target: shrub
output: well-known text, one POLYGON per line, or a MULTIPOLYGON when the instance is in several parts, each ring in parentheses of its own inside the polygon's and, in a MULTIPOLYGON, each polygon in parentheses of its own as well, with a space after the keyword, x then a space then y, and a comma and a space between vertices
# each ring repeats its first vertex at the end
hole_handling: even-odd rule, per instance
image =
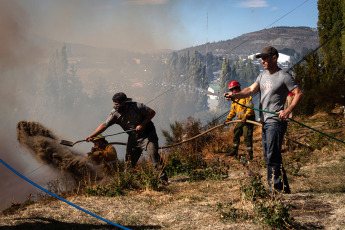
POLYGON ((184 163, 180 156, 177 152, 174 152, 168 155, 168 159, 165 165, 165 169, 169 177, 171 177, 186 172, 186 163, 184 163))
POLYGON ((154 190, 158 190, 159 178, 160 173, 155 171, 152 165, 148 161, 140 166, 139 170, 136 171, 136 173, 135 177, 140 186, 145 188, 146 190, 150 190, 150 189, 154 190))
POLYGON ((269 204, 264 202, 260 203, 256 203, 256 212, 257 210, 259 220, 269 226, 275 228, 282 229, 286 229, 291 227, 293 223, 294 219, 289 215, 289 210, 290 210, 292 206, 284 204, 276 200, 275 199, 273 204, 269 204))
POLYGON ((227 220, 232 222, 236 222, 249 219, 250 218, 251 218, 248 212, 242 209, 238 209, 234 207, 233 206, 232 202, 230 202, 224 205, 222 203, 218 203, 217 206, 217 211, 219 212, 221 220, 227 220))
POLYGON ((174 153, 168 155, 168 159, 165 166, 165 169, 168 174, 169 177, 174 176, 180 174, 187 173, 195 170, 204 168, 207 164, 203 157, 202 153, 193 154, 189 154, 185 156, 185 154, 180 154, 177 152, 172 152, 174 153))
POLYGON ((228 175, 229 165, 226 165, 225 161, 223 160, 221 161, 218 156, 212 156, 212 160, 207 164, 208 163, 203 164, 201 169, 191 170, 187 173, 190 177, 191 181, 197 181, 209 179, 214 180, 219 180, 228 175))
POLYGON ((126 165, 122 172, 118 169, 110 176, 111 182, 104 186, 99 185, 91 186, 86 187, 85 191, 87 195, 96 196, 105 196, 112 197, 126 194, 126 190, 137 189, 144 189, 151 190, 149 189, 157 190, 159 182, 159 173, 155 171, 152 165, 147 160, 138 166, 137 169, 133 169, 126 165))
POLYGON ((111 175, 111 182, 108 184, 104 186, 99 185, 95 186, 88 186, 85 190, 86 194, 93 196, 105 196, 112 197, 121 195, 125 195, 126 193, 125 191, 129 189, 136 189, 140 188, 140 186, 137 182, 135 178, 134 170, 127 168, 122 171, 122 172, 118 170, 111 175))
POLYGON ((276 193, 272 193, 272 197, 267 191, 263 183, 262 175, 259 172, 260 167, 256 162, 248 161, 247 156, 241 156, 240 162, 243 166, 244 176, 240 178, 240 191, 244 197, 244 201, 250 201, 253 208, 250 212, 244 209, 245 208, 239 209, 233 207, 231 202, 225 205, 218 203, 217 207, 217 211, 220 212, 220 218, 224 220, 237 221, 251 219, 255 216, 257 220, 272 228, 284 229, 289 228, 292 226, 294 220, 289 216, 290 205, 283 204, 276 193))

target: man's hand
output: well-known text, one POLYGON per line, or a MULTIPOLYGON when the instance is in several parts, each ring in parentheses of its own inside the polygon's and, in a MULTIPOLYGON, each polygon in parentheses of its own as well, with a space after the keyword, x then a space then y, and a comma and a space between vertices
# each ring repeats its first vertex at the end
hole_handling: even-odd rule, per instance
POLYGON ((92 141, 93 137, 89 136, 85 139, 87 142, 88 142, 92 141))
POLYGON ((226 94, 225 92, 223 96, 225 97, 225 99, 229 101, 232 100, 233 93, 231 92, 227 92, 226 94))
POLYGON ((226 119, 223 123, 223 125, 227 125, 225 124, 233 119, 232 117, 230 117, 226 118, 226 119))
POLYGON ((284 119, 282 120, 286 120, 289 116, 291 112, 291 111, 287 109, 288 110, 282 110, 278 112, 279 116, 279 118, 284 119))
POLYGON ((138 125, 136 128, 136 131, 139 131, 143 129, 143 126, 142 125, 138 125))

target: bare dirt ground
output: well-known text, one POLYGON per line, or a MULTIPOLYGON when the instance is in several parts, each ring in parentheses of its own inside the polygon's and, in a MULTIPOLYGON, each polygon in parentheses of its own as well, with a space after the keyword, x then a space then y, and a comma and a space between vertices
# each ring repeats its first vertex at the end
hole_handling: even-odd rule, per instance
MULTIPOLYGON (((245 209, 251 210, 250 205, 244 203, 239 188, 238 178, 241 174, 234 158, 220 154, 220 158, 234 162, 230 167, 229 175, 226 179, 219 181, 212 181, 190 182, 188 176, 178 176, 171 178, 169 186, 161 186, 159 191, 132 191, 125 196, 109 197, 103 197, 71 196, 66 199, 84 209, 122 226, 132 229, 269 229, 257 221, 249 220, 236 223, 222 220, 217 209, 217 203, 233 202, 238 207, 246 205, 245 209)), ((288 175, 290 183, 292 194, 283 195, 283 201, 294 206, 289 214, 295 219, 296 223, 292 229, 345 229, 345 145, 336 149, 329 150, 325 149, 315 151, 312 160, 301 166, 300 170, 295 175, 288 175)), ((10 215, 0 215, 0 229, 117 229, 117 228, 93 217, 59 200, 40 201, 21 209, 10 215)), ((260 136, 256 131, 255 136, 255 156, 256 160, 262 160, 262 152, 260 152, 260 136)), ((261 172, 265 179, 265 169, 261 172)))

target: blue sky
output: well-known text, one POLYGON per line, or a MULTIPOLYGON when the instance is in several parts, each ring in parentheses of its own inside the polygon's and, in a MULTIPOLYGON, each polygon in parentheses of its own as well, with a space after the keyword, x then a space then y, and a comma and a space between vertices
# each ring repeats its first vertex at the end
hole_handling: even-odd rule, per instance
POLYGON ((43 36, 67 42, 76 42, 101 47, 119 48, 139 50, 172 49, 180 49, 205 43, 231 39, 246 33, 277 26, 306 26, 316 28, 318 19, 317 0, 96 0, 17 0, 26 13, 30 22, 29 32, 43 36))

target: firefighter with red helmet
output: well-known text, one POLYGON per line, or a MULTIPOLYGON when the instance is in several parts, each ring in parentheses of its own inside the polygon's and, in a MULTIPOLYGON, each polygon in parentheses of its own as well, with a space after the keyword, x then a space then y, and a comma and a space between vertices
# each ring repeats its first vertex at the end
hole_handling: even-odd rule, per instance
MULTIPOLYGON (((234 100, 240 104, 232 103, 230 112, 228 116, 225 121, 225 123, 232 120, 236 115, 241 122, 236 125, 234 129, 233 145, 229 155, 238 157, 238 150, 240 142, 240 138, 243 134, 244 140, 246 147, 246 152, 249 156, 250 159, 253 159, 253 141, 252 143, 253 135, 253 124, 247 122, 245 121, 250 120, 255 121, 255 114, 253 109, 250 109, 240 105, 239 104, 245 105, 249 107, 254 107, 251 96, 241 99, 234 100)), ((236 93, 241 91, 240 83, 234 80, 229 82, 228 88, 231 92, 236 93)))

